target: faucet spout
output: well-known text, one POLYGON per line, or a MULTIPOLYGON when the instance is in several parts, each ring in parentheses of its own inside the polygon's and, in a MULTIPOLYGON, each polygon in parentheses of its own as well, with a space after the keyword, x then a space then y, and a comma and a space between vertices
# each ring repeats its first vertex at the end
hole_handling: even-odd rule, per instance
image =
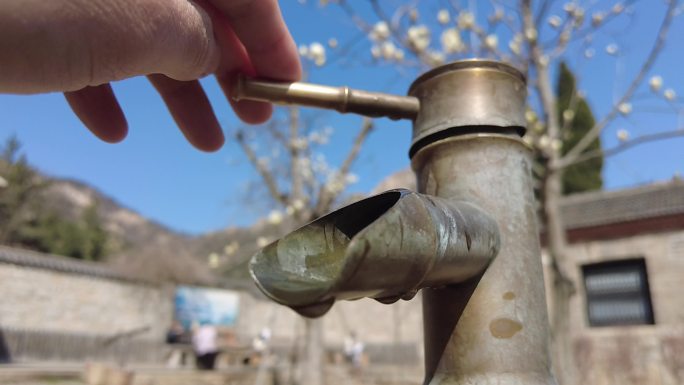
POLYGON ((438 287, 466 281, 482 273, 498 252, 500 244, 498 227, 494 218, 475 205, 462 201, 449 200, 416 193, 408 190, 399 189, 385 192, 339 209, 296 230, 258 252, 251 260, 250 271, 259 288, 270 298, 295 310, 304 316, 317 317, 325 314, 336 300, 348 300, 369 297, 384 303, 391 303, 401 299, 410 299, 422 287, 438 287))

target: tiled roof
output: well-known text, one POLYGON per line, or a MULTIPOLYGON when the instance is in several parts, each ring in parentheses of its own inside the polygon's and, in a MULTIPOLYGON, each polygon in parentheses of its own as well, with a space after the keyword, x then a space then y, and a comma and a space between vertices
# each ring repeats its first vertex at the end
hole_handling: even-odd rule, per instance
POLYGON ((671 182, 647 185, 640 187, 614 191, 600 191, 577 194, 563 198, 561 205, 566 228, 571 229, 610 224, 684 213, 684 180, 676 179, 671 182))
POLYGON ((143 282, 140 280, 126 276, 100 263, 76 260, 71 258, 21 249, 4 246, 0 246, 0 263, 10 264, 49 270, 98 278, 143 282))

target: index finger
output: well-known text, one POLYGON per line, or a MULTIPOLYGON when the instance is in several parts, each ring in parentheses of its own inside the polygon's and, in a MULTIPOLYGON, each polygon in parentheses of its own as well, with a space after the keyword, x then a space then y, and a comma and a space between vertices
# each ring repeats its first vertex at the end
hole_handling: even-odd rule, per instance
POLYGON ((301 66, 296 46, 283 20, 277 0, 209 0, 224 16, 245 48, 253 66, 259 76, 280 80, 298 80, 301 76, 301 66))

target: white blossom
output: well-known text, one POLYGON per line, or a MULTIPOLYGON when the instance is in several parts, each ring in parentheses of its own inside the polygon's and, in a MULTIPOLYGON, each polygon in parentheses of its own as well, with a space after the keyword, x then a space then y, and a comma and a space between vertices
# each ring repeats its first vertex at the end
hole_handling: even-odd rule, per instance
POLYGON ((285 211, 288 216, 292 216, 294 214, 295 210, 293 207, 288 205, 285 211))
POLYGON ((629 133, 628 131, 624 129, 621 129, 617 131, 617 137, 619 141, 624 142, 628 140, 629 138, 629 133))
POLYGON ((534 138, 530 135, 525 135, 523 138, 523 142, 529 146, 532 146, 534 143, 534 138))
POLYGON ((208 257, 208 266, 213 269, 217 268, 219 266, 220 262, 220 258, 218 254, 216 253, 210 253, 208 257))
POLYGON ((573 110, 567 109, 563 111, 563 117, 564 121, 571 121, 573 120, 575 116, 575 111, 573 110))
POLYGON ((292 202, 292 208, 293 206, 294 210, 299 211, 303 209, 304 209, 305 205, 304 201, 300 199, 297 199, 292 202))
POLYGON ((272 210, 274 211, 271 211, 268 217, 269 224, 270 223, 276 225, 282 223, 283 217, 283 216, 281 212, 277 210, 272 210))
POLYGON ((548 55, 541 55, 541 57, 539 57, 539 65, 543 67, 549 66, 548 65, 550 60, 548 55))
POLYGON ((594 27, 598 27, 604 20, 605 18, 605 14, 601 12, 597 12, 592 15, 592 24, 594 27))
POLYGON ((268 245, 269 243, 269 242, 268 238, 261 236, 262 237, 258 237, 256 241, 257 247, 262 248, 268 245))
POLYGON ((473 14, 471 12, 467 11, 461 11, 458 16, 457 19, 457 23, 459 28, 462 29, 469 29, 473 27, 475 23, 475 18, 473 14))
POLYGON ((397 48, 391 41, 385 41, 381 46, 381 51, 382 55, 386 60, 390 60, 394 59, 397 48))
POLYGON ((7 180, 1 176, 0 177, 0 188, 4 188, 8 186, 9 184, 7 180))
POLYGON ((663 94, 666 100, 670 101, 674 101, 676 98, 676 94, 674 90, 670 88, 669 88, 665 90, 663 94))
POLYGON ((459 53, 465 51, 465 46, 462 40, 458 29, 454 28, 451 28, 444 30, 441 36, 441 42, 444 52, 449 53, 459 53))
POLYGON ((536 40, 538 36, 537 30, 533 27, 531 27, 525 30, 525 37, 527 40, 532 42, 536 40))
POLYGON ((295 138, 290 140, 290 147, 296 150, 303 150, 307 148, 308 146, 308 142, 306 138, 298 137, 300 138, 295 138))
POLYGON ((307 57, 309 52, 308 47, 307 45, 300 45, 298 49, 300 56, 307 57))
POLYGON ((326 190, 334 194, 336 194, 344 190, 345 186, 343 182, 336 175, 329 179, 325 186, 326 190))
POLYGON ((663 79, 661 76, 655 75, 657 76, 652 76, 649 81, 649 85, 651 90, 654 92, 659 92, 662 87, 663 83, 663 79))
POLYGON ((562 19, 558 16, 557 15, 553 15, 548 18, 548 23, 551 27, 555 28, 559 28, 560 27, 562 23, 562 19))
POLYGON ((543 135, 539 137, 538 143, 539 147, 543 149, 547 149, 549 146, 551 141, 549 137, 547 135, 543 135))
POLYGON ((618 110, 621 114, 626 115, 630 114, 632 111, 632 107, 631 103, 625 102, 623 103, 622 103, 618 106, 618 110))
POLYGON ((380 21, 375 24, 370 34, 370 38, 375 41, 383 41, 388 38, 390 34, 390 30, 388 24, 384 21, 380 21))
POLYGON ((605 49, 606 53, 610 55, 614 55, 618 53, 618 46, 615 44, 608 44, 605 49))
POLYGON ((350 173, 346 175, 345 182, 349 185, 358 183, 359 179, 358 175, 351 173, 350 173))
POLYGON ((450 19, 450 15, 448 10, 444 9, 440 9, 437 14, 437 19, 440 24, 445 25, 449 23, 450 19))
POLYGON ((431 51, 427 53, 430 60, 433 65, 440 65, 445 63, 446 59, 444 53, 437 51, 431 51))
POLYGON ((594 57, 595 53, 595 49, 591 48, 589 48, 585 50, 584 53, 585 58, 590 59, 594 57))
POLYGON ((526 109, 525 116, 526 120, 528 123, 532 123, 536 121, 537 120, 537 116, 535 112, 532 110, 528 109, 527 111, 526 109))
POLYGON ((239 250, 240 246, 240 245, 237 241, 233 241, 224 247, 224 254, 228 255, 229 256, 233 254, 239 250))
POLYGON ((552 150, 557 151, 561 150, 563 145, 562 141, 559 139, 553 139, 552 141, 551 139, 550 147, 552 150))
POLYGON ((569 2, 565 4, 564 4, 563 8, 565 12, 566 12, 569 14, 575 13, 574 12, 576 8, 576 4, 573 2, 569 2))
POLYGON ((623 12, 624 10, 624 4, 620 3, 616 3, 612 8, 612 12, 615 14, 619 14, 623 12))
POLYGON ((430 30, 424 25, 416 25, 409 28, 407 33, 408 35, 408 39, 412 46, 418 51, 423 51, 429 46, 430 42, 430 30))
POLYGON ((314 62, 315 65, 319 66, 323 66, 326 61, 326 52, 325 48, 320 42, 314 42, 309 45, 307 57, 314 62))
POLYGON ((580 26, 583 22, 584 21, 585 13, 584 9, 580 7, 577 7, 574 11, 572 15, 574 19, 574 22, 576 27, 580 26))
POLYGON ((495 34, 491 34, 487 36, 486 37, 484 43, 485 47, 486 47, 490 50, 496 50, 496 49, 498 45, 498 38, 495 34))
POLYGON ((338 42, 337 39, 333 38, 330 38, 328 41, 328 45, 329 47, 334 49, 335 48, 338 46, 338 42))
POLYGON ((397 62, 400 62, 404 60, 405 55, 404 51, 400 49, 396 49, 395 53, 394 58, 397 62))

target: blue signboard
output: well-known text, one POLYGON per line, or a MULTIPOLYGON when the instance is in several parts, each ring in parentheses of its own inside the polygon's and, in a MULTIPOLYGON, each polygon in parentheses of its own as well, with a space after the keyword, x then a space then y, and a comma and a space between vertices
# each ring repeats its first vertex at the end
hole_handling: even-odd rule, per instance
POLYGON ((175 301, 175 314, 176 318, 187 330, 193 323, 204 324, 210 324, 218 326, 234 326, 237 320, 239 304, 239 294, 234 291, 185 286, 180 286, 176 288, 175 301))

